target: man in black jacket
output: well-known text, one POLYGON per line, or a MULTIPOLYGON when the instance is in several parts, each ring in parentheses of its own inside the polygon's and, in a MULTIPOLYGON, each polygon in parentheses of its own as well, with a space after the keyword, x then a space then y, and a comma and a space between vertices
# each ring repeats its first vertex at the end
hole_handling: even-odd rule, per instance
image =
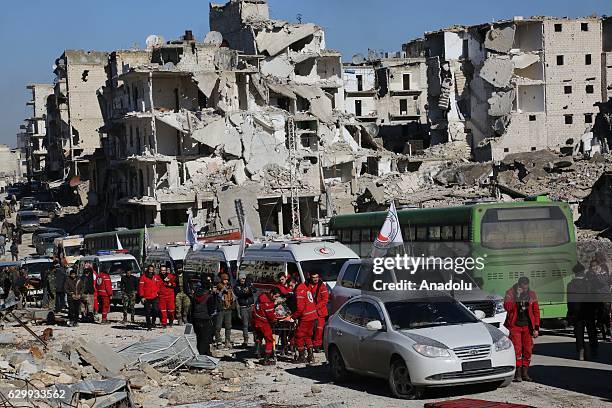
POLYGON ((64 287, 65 282, 67 277, 65 269, 61 266, 59 262, 54 260, 55 272, 55 308, 56 312, 59 312, 66 308, 66 295, 64 287))
POLYGON ((214 316, 216 313, 216 300, 215 295, 211 293, 211 285, 198 285, 195 290, 194 297, 191 307, 191 317, 193 326, 197 341, 197 348, 200 355, 205 355, 212 356, 210 349, 210 345, 212 341, 215 328, 213 321, 214 316))
POLYGON ((254 298, 253 287, 250 281, 247 281, 246 272, 240 272, 238 281, 234 287, 234 292, 236 296, 238 304, 238 313, 242 320, 243 342, 243 347, 248 347, 249 330, 249 326, 254 298))
POLYGON ((596 322, 596 315, 598 304, 593 298, 593 284, 586 278, 584 266, 579 262, 573 269, 575 276, 567 286, 567 308, 568 306, 567 318, 568 322, 574 326, 574 335, 576 339, 576 346, 579 360, 584 360, 597 355, 598 345, 596 322), (584 335, 585 327, 588 334, 589 342, 589 349, 585 354, 585 348, 584 335))

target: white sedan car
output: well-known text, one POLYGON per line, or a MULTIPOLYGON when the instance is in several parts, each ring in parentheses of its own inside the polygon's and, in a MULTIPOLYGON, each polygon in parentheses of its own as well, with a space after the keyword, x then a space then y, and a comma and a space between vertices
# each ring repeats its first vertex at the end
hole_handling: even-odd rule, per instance
POLYGON ((499 329, 481 321, 463 305, 446 294, 430 292, 426 295, 415 293, 414 297, 407 299, 406 293, 384 293, 379 297, 360 295, 353 298, 339 309, 329 320, 325 328, 325 350, 333 380, 339 382, 346 378, 349 372, 388 379, 391 391, 398 398, 411 399, 420 397, 425 387, 431 387, 490 382, 505 386, 511 382, 515 371, 515 355, 512 343, 499 329))

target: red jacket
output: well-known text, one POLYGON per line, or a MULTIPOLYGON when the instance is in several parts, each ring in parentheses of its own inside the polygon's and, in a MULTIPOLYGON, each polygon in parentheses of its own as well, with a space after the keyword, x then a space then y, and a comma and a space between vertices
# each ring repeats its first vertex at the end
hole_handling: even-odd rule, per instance
POLYGON ((319 281, 318 285, 312 284, 309 285, 309 289, 313 297, 316 306, 318 317, 328 317, 328 311, 327 306, 329 298, 329 294, 327 286, 324 281, 319 281), (318 288, 318 294, 317 291, 317 286, 318 288))
POLYGON ((303 321, 310 321, 318 319, 317 306, 314 301, 312 293, 309 291, 309 287, 305 283, 301 283, 295 288, 295 293, 297 305, 297 310, 292 316, 303 321))
POLYGON ((258 298, 253 308, 252 313, 252 318, 255 323, 268 324, 277 320, 275 312, 275 303, 267 292, 263 292, 258 298))
POLYGON ((280 283, 277 283, 276 286, 280 291, 281 295, 285 296, 286 295, 292 292, 291 291, 287 286, 286 286, 280 283))
POLYGON ((165 278, 159 277, 161 283, 160 294, 161 296, 174 297, 174 290, 176 286, 176 278, 174 274, 168 273, 165 278))
POLYGON ((139 280, 139 286, 138 293, 141 298, 149 300, 157 298, 159 294, 161 286, 161 280, 159 276, 154 274, 152 278, 147 277, 146 274, 142 274, 139 280))
MULTIPOLYGON (((504 325, 510 330, 516 327, 516 323, 518 316, 518 310, 515 295, 515 287, 512 287, 506 292, 504 300, 504 307, 507 312, 507 316, 504 325)), ((540 312, 536 292, 529 290, 529 300, 528 309, 527 309, 530 322, 530 330, 539 330, 540 322, 540 312)))
POLYGON ((96 296, 101 296, 112 297, 113 292, 111 279, 109 275, 103 272, 98 273, 96 278, 94 287, 95 287, 96 296))

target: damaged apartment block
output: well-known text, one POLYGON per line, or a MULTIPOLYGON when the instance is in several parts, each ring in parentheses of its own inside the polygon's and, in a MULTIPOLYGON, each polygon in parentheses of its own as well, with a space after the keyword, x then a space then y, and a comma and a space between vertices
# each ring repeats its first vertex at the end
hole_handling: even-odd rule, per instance
MULTIPOLYGON (((99 95, 104 102, 105 122, 102 128, 104 153, 111 160, 96 162, 95 175, 105 183, 97 192, 113 213, 117 226, 139 226, 146 224, 180 225, 187 220, 187 210, 192 209, 198 225, 217 230, 237 227, 233 202, 238 196, 245 201, 245 213, 256 234, 266 233, 287 234, 291 227, 289 147, 287 135, 290 129, 297 139, 298 185, 302 234, 311 235, 321 232, 320 218, 327 209, 322 199, 332 184, 351 182, 371 156, 378 160, 372 129, 344 111, 344 86, 340 53, 326 49, 324 30, 313 24, 294 24, 269 18, 268 4, 264 1, 231 1, 224 5, 210 5, 210 33, 199 42, 189 30, 180 40, 167 42, 157 35, 147 38, 147 50, 115 51, 109 57, 106 82, 99 95)), ((410 114, 422 114, 423 110, 411 107, 410 114)))

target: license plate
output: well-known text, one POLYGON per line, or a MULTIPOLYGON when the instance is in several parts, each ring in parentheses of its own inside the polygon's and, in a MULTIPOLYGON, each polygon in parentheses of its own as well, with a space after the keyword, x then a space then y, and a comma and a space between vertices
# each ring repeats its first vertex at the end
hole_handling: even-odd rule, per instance
POLYGON ((485 369, 491 368, 492 366, 491 360, 480 360, 478 361, 463 362, 462 365, 462 371, 471 371, 485 369))

